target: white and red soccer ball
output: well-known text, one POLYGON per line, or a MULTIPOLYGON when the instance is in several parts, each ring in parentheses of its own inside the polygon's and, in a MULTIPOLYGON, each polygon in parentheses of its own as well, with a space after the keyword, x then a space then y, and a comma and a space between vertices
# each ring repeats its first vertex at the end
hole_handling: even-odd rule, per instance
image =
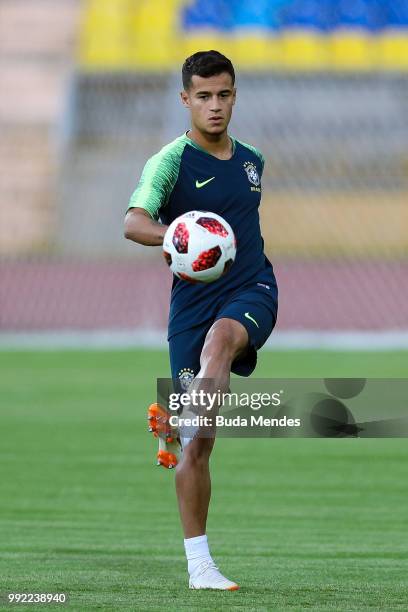
POLYGON ((198 282, 209 283, 216 280, 229 270, 233 263, 236 255, 236 240, 231 226, 220 216, 212 212, 190 211, 174 220, 169 226, 164 237, 163 246, 164 257, 173 273, 179 278, 194 283, 198 282))

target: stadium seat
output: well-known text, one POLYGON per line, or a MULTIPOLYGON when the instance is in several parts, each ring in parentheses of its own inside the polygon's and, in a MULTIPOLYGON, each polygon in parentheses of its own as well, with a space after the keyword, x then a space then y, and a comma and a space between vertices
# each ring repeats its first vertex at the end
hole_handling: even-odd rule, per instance
POLYGON ((268 31, 272 33, 278 29, 279 25, 279 11, 281 7, 287 4, 287 0, 258 0, 257 2, 249 3, 236 2, 234 6, 234 21, 237 27, 241 27, 245 29, 258 29, 264 31, 268 31))
POLYGON ((332 24, 331 0, 309 0, 305 2, 302 0, 295 0, 295 2, 288 3, 279 10, 280 24, 281 28, 285 30, 296 29, 306 29, 323 32, 328 32, 332 24))
POLYGON ((182 26, 187 31, 200 28, 203 29, 213 28, 222 31, 229 31, 235 26, 234 21, 233 6, 231 2, 227 0, 198 0, 186 6, 182 12, 182 26))
POLYGON ((379 0, 339 0, 334 5, 334 28, 339 29, 343 28, 352 29, 363 30, 368 33, 376 33, 385 25, 387 17, 387 3, 379 0))
POLYGON ((280 27, 282 42, 283 66, 287 69, 300 69, 311 70, 327 69, 329 64, 328 47, 327 40, 325 36, 330 27, 329 1, 312 0, 307 2, 297 0, 284 6, 279 10, 280 27))
POLYGON ((388 27, 393 28, 401 29, 408 28, 408 4, 406 0, 388 0, 387 5, 388 10, 387 13, 387 19, 388 27))

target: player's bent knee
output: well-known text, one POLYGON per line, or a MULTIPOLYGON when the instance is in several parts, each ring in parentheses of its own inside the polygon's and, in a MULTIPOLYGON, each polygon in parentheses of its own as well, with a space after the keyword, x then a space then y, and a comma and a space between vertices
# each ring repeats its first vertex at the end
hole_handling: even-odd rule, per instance
POLYGON ((183 458, 182 463, 186 464, 190 464, 207 463, 211 454, 215 442, 214 438, 195 438, 183 448, 183 458))

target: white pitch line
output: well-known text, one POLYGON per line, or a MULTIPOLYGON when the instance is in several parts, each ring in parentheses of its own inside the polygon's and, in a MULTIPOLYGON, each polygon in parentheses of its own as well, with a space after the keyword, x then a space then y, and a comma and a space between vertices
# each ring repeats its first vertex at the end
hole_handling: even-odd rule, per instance
MULTIPOLYGON (((0 350, 81 350, 85 349, 96 350, 126 349, 137 348, 167 349, 166 330, 140 329, 128 330, 97 330, 93 331, 73 330, 37 332, 0 332, 0 350)), ((291 331, 275 331, 264 346, 265 350, 306 350, 310 349, 333 350, 369 350, 373 351, 398 350, 408 350, 408 330, 358 331, 327 331, 293 330, 291 331)))

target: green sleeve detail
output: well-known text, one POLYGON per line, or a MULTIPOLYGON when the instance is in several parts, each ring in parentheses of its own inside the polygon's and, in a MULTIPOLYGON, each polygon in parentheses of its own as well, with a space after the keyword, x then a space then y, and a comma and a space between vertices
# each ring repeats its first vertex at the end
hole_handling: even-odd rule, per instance
POLYGON ((239 143, 250 150, 250 151, 256 155, 257 155, 261 162, 262 166, 262 170, 263 170, 265 161, 265 159, 262 153, 256 148, 251 145, 238 140, 239 143))
POLYGON ((130 199, 128 210, 135 207, 142 208, 148 212, 153 219, 158 219, 160 209, 167 204, 169 198, 177 180, 179 172, 181 160, 181 156, 185 146, 185 134, 164 147, 163 149, 148 160, 144 168, 138 185, 130 199))

